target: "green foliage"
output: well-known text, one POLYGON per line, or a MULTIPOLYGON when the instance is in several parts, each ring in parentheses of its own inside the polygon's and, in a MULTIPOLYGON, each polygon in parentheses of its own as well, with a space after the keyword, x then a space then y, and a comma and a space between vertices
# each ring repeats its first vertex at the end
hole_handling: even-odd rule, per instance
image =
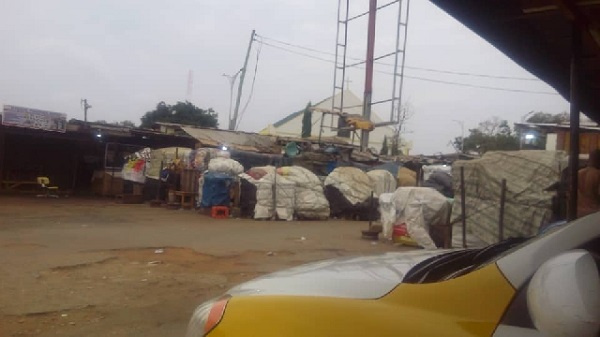
POLYGON ((394 156, 402 155, 403 154, 400 148, 400 141, 399 137, 394 136, 393 138, 392 136, 391 149, 391 155, 394 156))
POLYGON ((309 110, 310 106, 311 106, 311 102, 309 102, 306 106, 303 113, 302 126, 301 137, 304 138, 308 138, 311 136, 312 128, 312 111, 309 110))
POLYGON ((135 123, 129 120, 125 120, 120 122, 115 122, 116 125, 132 128, 134 128, 136 127, 135 123))
POLYGON ((531 116, 525 120, 529 123, 545 123, 558 124, 568 122, 569 117, 568 113, 564 112, 556 114, 553 114, 541 112, 530 112, 531 116))
POLYGON ((384 138, 382 146, 380 153, 382 155, 387 155, 389 151, 387 136, 384 136, 384 138))
POLYGON ((168 105, 164 102, 158 103, 155 110, 147 112, 141 119, 141 128, 150 128, 154 123, 159 122, 173 123, 205 127, 218 127, 218 114, 211 108, 204 110, 195 106, 191 103, 186 101, 187 102, 178 102, 174 105, 168 105))
POLYGON ((489 151, 504 151, 519 150, 519 138, 511 129, 506 120, 501 120, 496 117, 479 123, 478 128, 469 130, 470 134, 462 140, 461 137, 456 137, 453 144, 456 149, 461 149, 462 143, 464 140, 464 147, 463 149, 465 153, 475 152, 481 155, 489 151))

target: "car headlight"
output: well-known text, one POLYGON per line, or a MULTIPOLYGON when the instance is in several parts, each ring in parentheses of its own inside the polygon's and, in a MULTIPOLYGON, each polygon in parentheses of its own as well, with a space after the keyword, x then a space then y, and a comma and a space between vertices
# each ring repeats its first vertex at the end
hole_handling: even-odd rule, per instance
POLYGON ((226 306, 231 296, 225 294, 224 296, 205 302, 196 308, 188 325, 186 337, 202 337, 209 333, 221 320, 225 311, 226 306))

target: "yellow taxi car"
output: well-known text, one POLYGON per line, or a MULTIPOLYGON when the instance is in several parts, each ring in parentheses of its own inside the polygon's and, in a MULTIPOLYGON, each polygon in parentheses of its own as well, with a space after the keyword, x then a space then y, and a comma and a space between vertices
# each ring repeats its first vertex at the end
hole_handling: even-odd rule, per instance
POLYGON ((268 275, 235 287, 222 296, 199 306, 194 313, 188 327, 187 337, 276 336, 511 336, 564 336, 597 337, 600 329, 600 212, 550 230, 532 239, 511 239, 481 249, 399 252, 375 256, 324 261, 268 275))

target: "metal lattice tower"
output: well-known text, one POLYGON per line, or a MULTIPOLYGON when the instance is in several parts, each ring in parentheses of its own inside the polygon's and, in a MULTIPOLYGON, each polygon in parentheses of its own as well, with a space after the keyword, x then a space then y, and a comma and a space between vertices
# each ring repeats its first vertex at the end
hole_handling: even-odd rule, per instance
MULTIPOLYGON (((404 76, 405 53, 406 47, 410 0, 394 0, 377 7, 377 0, 370 0, 370 10, 351 17, 349 17, 350 9, 350 0, 338 0, 337 23, 332 99, 332 106, 330 112, 322 112, 319 135, 319 141, 325 128, 336 130, 338 125, 334 125, 334 115, 341 116, 344 112, 344 96, 346 73, 348 68, 367 65, 366 83, 371 81, 367 79, 372 76, 373 64, 385 58, 394 57, 392 86, 391 98, 385 99, 371 103, 371 88, 365 87, 365 99, 363 109, 363 117, 370 119, 370 111, 372 106, 377 104, 390 103, 390 116, 389 121, 374 125, 376 126, 396 125, 395 136, 398 139, 403 119, 401 105, 404 76), (397 19, 395 49, 388 53, 370 59, 349 64, 347 63, 348 33, 348 26, 352 21, 367 15, 369 16, 369 20, 373 20, 372 25, 375 26, 375 12, 391 6, 397 6, 397 19), (331 114, 330 124, 326 125, 325 114, 331 114), (339 94, 339 101, 334 100, 339 94)), ((368 131, 363 130, 361 141, 363 151, 368 143, 368 131)), ((375 35, 374 28, 368 48, 374 48, 375 35)))

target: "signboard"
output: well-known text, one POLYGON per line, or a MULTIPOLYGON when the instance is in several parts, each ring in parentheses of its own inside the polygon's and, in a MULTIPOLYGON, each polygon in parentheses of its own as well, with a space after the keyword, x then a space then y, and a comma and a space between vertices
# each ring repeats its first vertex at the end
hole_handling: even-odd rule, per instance
POLYGON ((59 113, 8 105, 4 105, 2 123, 3 125, 37 129, 60 132, 66 132, 67 120, 67 115, 63 113, 59 113))

